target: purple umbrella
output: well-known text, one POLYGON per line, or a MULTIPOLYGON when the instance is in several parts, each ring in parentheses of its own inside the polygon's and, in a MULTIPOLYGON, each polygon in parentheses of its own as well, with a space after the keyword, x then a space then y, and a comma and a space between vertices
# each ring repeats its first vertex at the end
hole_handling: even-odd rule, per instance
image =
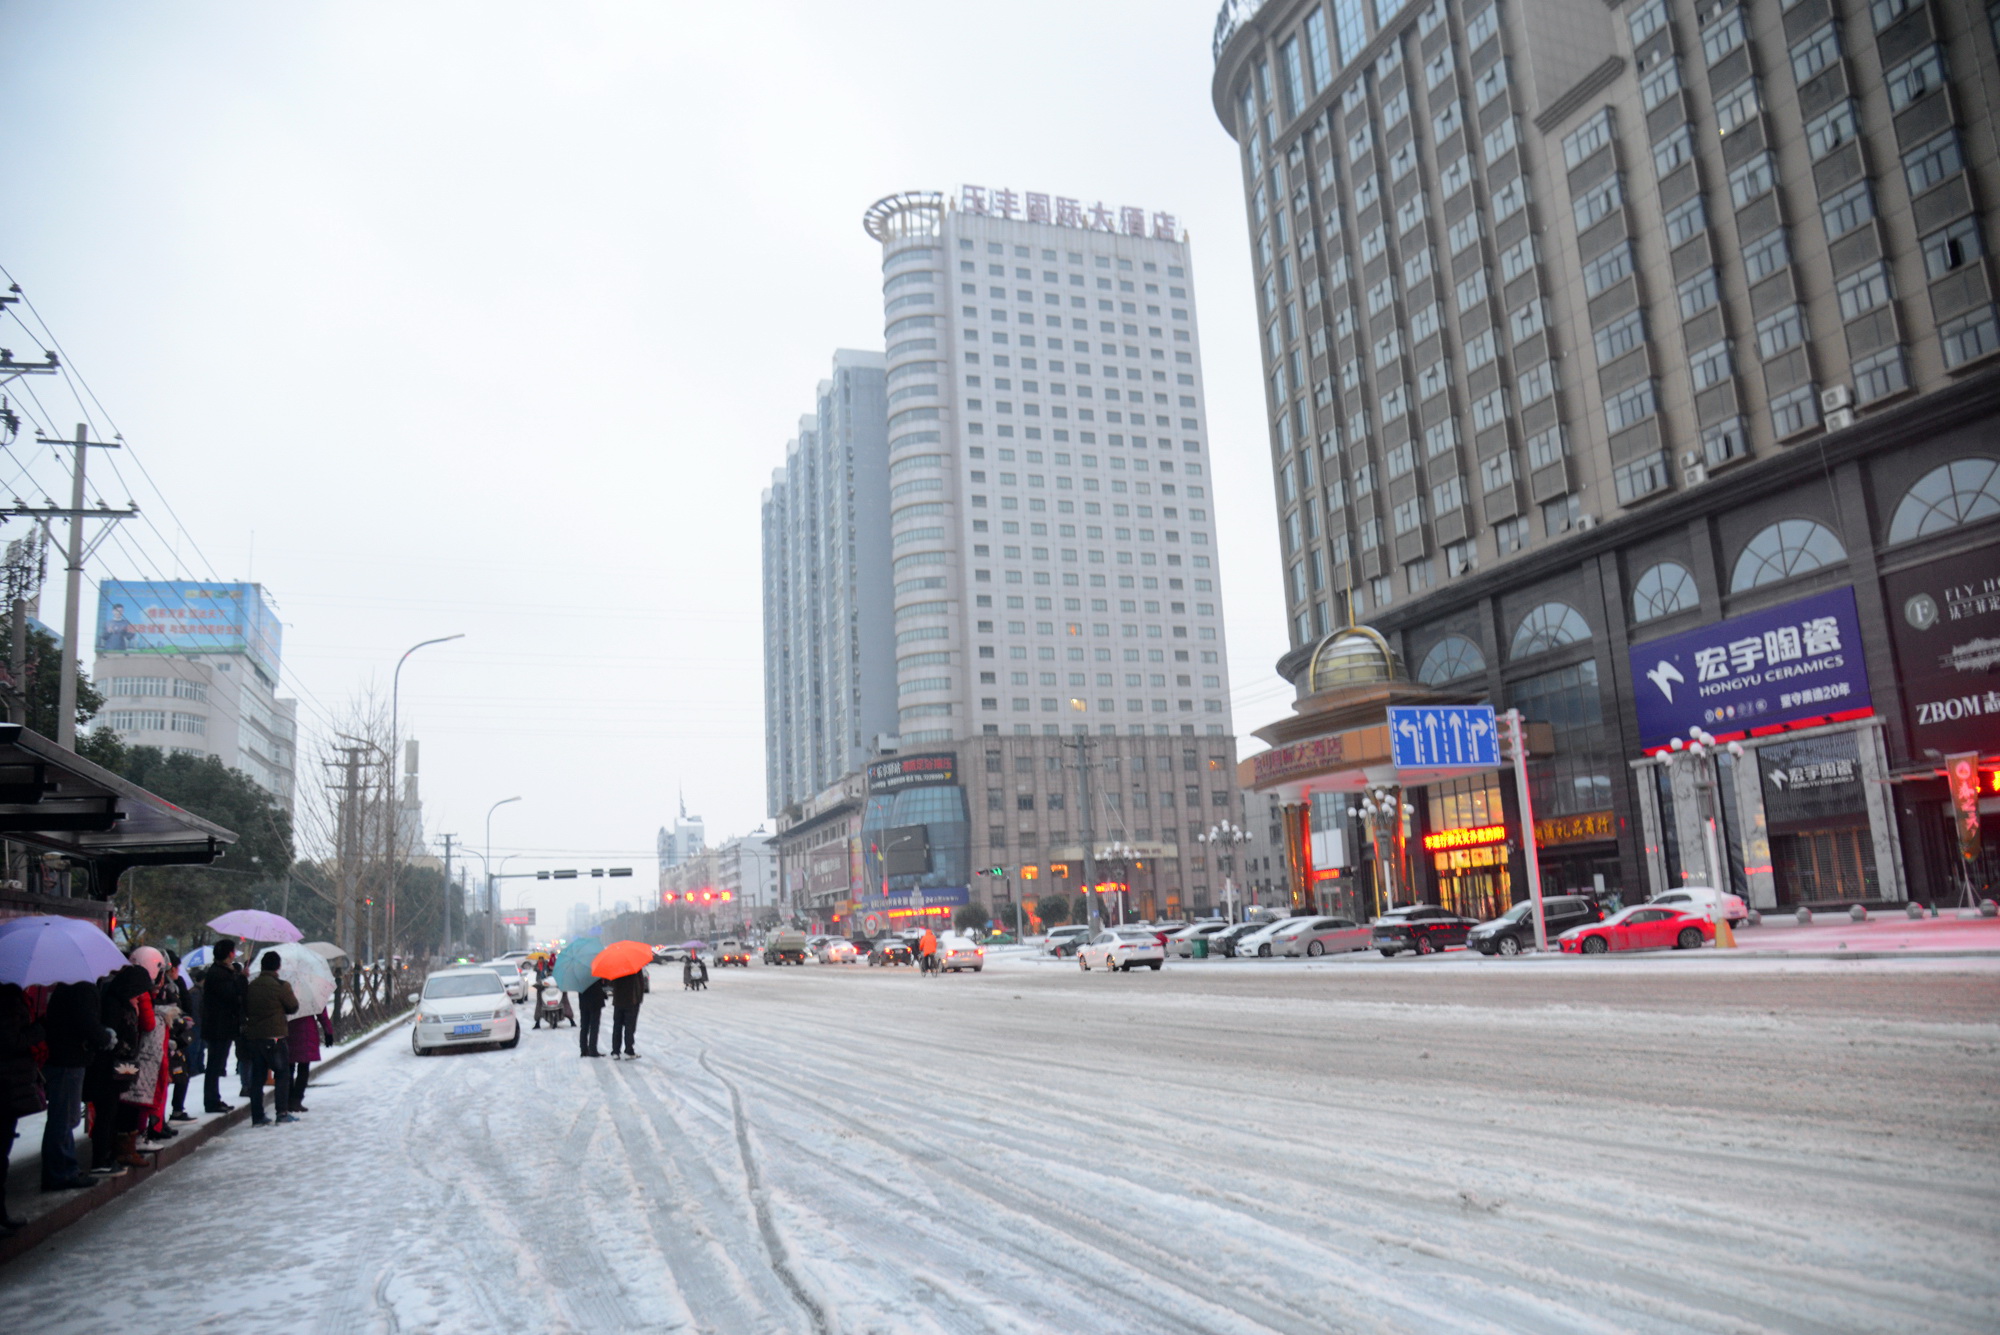
POLYGON ((122 967, 128 961, 106 934, 91 921, 60 916, 34 916, 0 921, 0 982, 28 986, 93 981, 122 967))
POLYGON ((254 910, 237 910, 223 914, 206 925, 220 933, 259 942, 295 942, 301 940, 303 933, 287 919, 277 914, 254 910))

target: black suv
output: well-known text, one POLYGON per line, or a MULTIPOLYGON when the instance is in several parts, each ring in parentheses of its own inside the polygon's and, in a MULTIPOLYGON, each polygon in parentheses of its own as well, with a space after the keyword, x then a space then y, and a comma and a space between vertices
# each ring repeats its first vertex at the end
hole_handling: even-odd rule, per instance
POLYGON ((1406 951, 1425 956, 1464 943, 1475 922, 1436 905, 1419 905, 1394 909, 1378 918, 1373 923, 1372 945, 1387 958, 1406 951))
POLYGON ((915 963, 910 944, 898 936, 885 936, 876 942, 867 955, 867 963, 871 966, 909 965, 915 963))
MULTIPOLYGON (((1483 954, 1512 957, 1535 944, 1531 901, 1524 899, 1499 918, 1480 923, 1468 935, 1467 944, 1483 954)), ((1563 932, 1578 926, 1603 920, 1606 914, 1595 900, 1586 896, 1545 896, 1542 902, 1546 939, 1552 948, 1563 932)))

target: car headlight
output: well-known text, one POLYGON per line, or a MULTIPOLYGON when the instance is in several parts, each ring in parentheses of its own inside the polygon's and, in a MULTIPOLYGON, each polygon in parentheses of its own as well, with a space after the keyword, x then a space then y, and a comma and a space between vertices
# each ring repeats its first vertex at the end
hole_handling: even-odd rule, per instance
POLYGON ((437 1014, 419 1011, 417 1018, 418 1023, 438 1023, 440 1018, 437 1014))
POLYGON ((493 1013, 493 1018, 497 1019, 506 1017, 511 1014, 511 1010, 506 1008, 496 1009, 493 1013))

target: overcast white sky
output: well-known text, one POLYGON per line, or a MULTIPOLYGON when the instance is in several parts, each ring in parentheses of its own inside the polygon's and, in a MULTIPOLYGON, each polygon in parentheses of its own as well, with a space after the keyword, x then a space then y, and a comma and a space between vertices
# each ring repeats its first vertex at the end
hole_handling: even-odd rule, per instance
MULTIPOLYGON (((764 822, 758 497, 837 346, 881 347, 879 251, 859 226, 866 205, 893 191, 1003 185, 1175 212, 1191 232, 1215 451, 1222 568, 1239 731, 1270 720, 1289 694, 1270 669, 1285 645, 1238 168, 1209 100, 1211 0, 1015 0, 1003 6, 738 0, 734 4, 4 2, 0 3, 1 263, 23 285, 185 525, 183 537, 144 487, 105 478, 105 499, 145 504, 158 530, 133 524, 97 557, 93 577, 252 577, 273 591, 285 619, 287 681, 311 730, 387 675, 410 642, 463 630, 465 641, 425 651, 404 670, 405 731, 423 739, 428 827, 479 841, 488 804, 520 794, 495 820, 494 847, 521 868, 633 864, 648 887, 653 836, 683 790, 715 839, 764 822)), ((6 477, 52 478, 53 461, 17 447, 6 477)), ((57 386, 34 386, 60 431, 80 419, 57 386)), ((508 895, 559 916, 566 893, 508 895)), ((34 342, 9 320, 0 344, 31 356, 34 342)))

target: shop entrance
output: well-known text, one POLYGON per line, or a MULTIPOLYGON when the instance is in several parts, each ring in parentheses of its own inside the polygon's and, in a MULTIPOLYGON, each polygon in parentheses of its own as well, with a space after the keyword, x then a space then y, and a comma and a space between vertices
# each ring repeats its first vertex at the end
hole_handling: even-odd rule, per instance
POLYGON ((1776 896, 1780 905, 1878 898, 1879 890, 1871 830, 1865 822, 1829 828, 1812 828, 1773 833, 1770 840, 1776 896))
POLYGON ((1449 911, 1482 921, 1501 916, 1514 902, 1507 844, 1440 851, 1433 855, 1437 881, 1438 903, 1449 911))

